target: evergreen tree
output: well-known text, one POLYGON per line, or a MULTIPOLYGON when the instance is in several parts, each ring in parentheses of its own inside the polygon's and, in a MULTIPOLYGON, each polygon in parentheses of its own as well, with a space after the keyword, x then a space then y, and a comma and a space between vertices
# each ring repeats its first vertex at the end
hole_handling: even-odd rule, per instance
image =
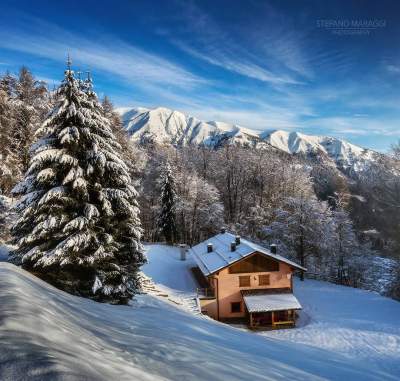
POLYGON ((176 198, 177 200, 175 185, 175 180, 169 163, 167 161, 162 181, 161 194, 161 211, 159 216, 158 225, 168 244, 173 244, 176 240, 176 198))
POLYGON ((145 261, 140 240, 142 232, 138 215, 137 194, 132 184, 125 164, 118 155, 119 146, 111 130, 108 120, 102 116, 102 110, 96 95, 91 88, 86 91, 80 89, 72 71, 69 67, 65 73, 65 77, 57 92, 57 105, 37 133, 39 139, 31 147, 32 156, 24 181, 17 185, 13 192, 23 194, 16 208, 22 214, 13 229, 17 249, 12 253, 13 261, 53 284, 69 292, 102 301, 125 303, 140 286, 137 274, 138 269, 145 261))
POLYGON ((102 101, 103 116, 107 118, 110 122, 111 129, 117 141, 121 147, 121 151, 120 152, 121 156, 128 166, 129 172, 131 176, 138 177, 139 175, 139 167, 141 167, 141 163, 138 162, 138 157, 140 156, 138 152, 138 146, 135 146, 129 139, 127 132, 124 128, 122 121, 118 113, 114 109, 113 105, 109 98, 106 95, 102 101))

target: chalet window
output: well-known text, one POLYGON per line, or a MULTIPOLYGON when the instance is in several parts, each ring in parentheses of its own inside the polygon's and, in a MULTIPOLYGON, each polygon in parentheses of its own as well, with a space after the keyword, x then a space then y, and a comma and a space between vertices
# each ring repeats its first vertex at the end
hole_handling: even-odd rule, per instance
POLYGON ((232 302, 231 305, 231 313, 237 313, 241 312, 241 302, 232 302))
POLYGON ((250 287, 250 276, 239 276, 239 287, 250 287))
POLYGON ((268 272, 279 271, 279 262, 266 256, 260 254, 256 254, 248 258, 242 260, 236 263, 229 267, 229 273, 243 273, 264 272, 268 272))
POLYGON ((264 274, 266 275, 259 275, 259 285, 262 286, 266 285, 270 285, 270 275, 268 274, 264 274))

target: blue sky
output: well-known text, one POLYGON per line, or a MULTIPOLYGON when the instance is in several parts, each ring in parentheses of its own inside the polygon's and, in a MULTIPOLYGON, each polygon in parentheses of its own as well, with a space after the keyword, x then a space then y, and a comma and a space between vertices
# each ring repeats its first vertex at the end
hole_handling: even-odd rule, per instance
POLYGON ((16 1, 2 0, 0 4, 0 73, 9 70, 15 73, 22 64, 27 65, 37 76, 55 84, 62 78, 67 51, 71 53, 75 70, 91 70, 98 94, 108 94, 117 106, 163 106, 177 109, 206 120, 217 120, 234 123, 258 130, 282 129, 341 137, 359 145, 386 152, 400 137, 400 3, 396 1, 221 1, 183 1, 179 0, 163 1, 84 1, 16 1))

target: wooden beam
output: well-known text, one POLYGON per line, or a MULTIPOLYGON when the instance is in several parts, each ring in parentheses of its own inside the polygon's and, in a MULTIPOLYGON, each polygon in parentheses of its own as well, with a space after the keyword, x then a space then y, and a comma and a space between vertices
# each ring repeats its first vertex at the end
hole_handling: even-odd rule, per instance
POLYGON ((252 329, 253 325, 253 316, 251 312, 250 314, 250 326, 252 329))
POLYGON ((272 311, 271 314, 271 320, 273 326, 275 324, 275 320, 274 311, 272 311))

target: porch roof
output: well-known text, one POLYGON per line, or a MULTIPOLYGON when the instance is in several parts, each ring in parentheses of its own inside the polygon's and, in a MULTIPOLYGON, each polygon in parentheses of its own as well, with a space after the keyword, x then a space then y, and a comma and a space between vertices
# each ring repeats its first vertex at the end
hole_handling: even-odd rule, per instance
POLYGON ((273 294, 269 293, 255 293, 243 291, 242 293, 245 304, 247 308, 250 313, 259 312, 279 311, 286 310, 297 310, 302 308, 302 307, 296 297, 291 293, 277 293, 273 294))

